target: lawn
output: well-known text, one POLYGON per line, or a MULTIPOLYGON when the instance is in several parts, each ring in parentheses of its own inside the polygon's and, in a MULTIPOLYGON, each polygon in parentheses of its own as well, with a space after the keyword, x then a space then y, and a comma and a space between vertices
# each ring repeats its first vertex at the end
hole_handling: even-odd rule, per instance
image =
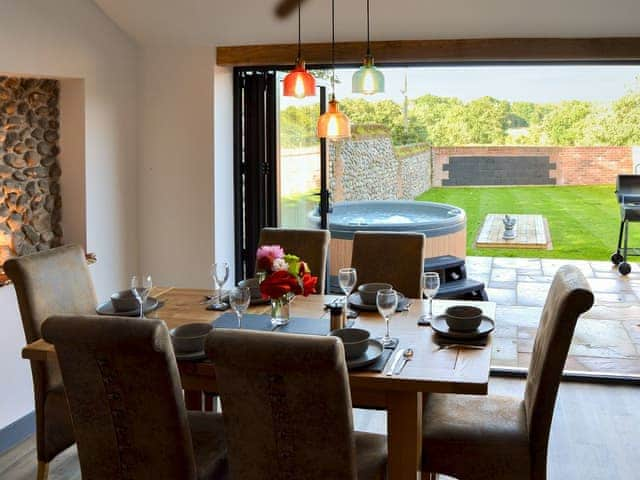
MULTIPOLYGON (((420 195, 417 200, 447 203, 463 208, 467 215, 467 254, 480 256, 534 257, 573 259, 608 260, 616 247, 619 225, 619 209, 612 185, 598 186, 509 187, 458 187, 434 188, 420 195), (477 249, 472 246, 487 213, 542 214, 548 221, 553 246, 553 250, 525 249, 477 249)), ((640 246, 640 225, 630 224, 629 246, 640 246)))

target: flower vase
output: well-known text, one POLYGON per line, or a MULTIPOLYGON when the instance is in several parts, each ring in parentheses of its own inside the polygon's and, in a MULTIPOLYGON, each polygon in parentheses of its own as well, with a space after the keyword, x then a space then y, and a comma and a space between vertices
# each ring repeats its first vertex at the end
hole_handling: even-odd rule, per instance
POLYGON ((272 325, 285 325, 289 323, 290 307, 290 300, 286 294, 281 297, 277 298, 271 298, 271 321, 272 325))

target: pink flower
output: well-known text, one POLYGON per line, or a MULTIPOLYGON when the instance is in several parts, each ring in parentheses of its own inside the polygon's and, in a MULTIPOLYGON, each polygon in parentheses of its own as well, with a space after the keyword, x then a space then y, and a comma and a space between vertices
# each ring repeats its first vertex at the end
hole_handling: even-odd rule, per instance
POLYGON ((285 254, 283 249, 278 245, 266 245, 258 248, 256 256, 257 264, 258 268, 263 270, 267 272, 273 272, 273 264, 276 259, 282 259, 285 254))

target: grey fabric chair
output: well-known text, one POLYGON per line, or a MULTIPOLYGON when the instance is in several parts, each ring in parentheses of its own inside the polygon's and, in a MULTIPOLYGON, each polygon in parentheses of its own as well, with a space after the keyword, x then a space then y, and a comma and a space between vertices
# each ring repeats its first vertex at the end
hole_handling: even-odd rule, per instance
POLYGON ((424 261, 424 250, 425 240, 423 234, 394 232, 381 233, 375 232, 356 232, 354 236, 351 266, 357 269, 358 285, 366 283, 382 282, 391 284, 393 288, 410 298, 422 298, 422 277, 424 261))
POLYGON ((260 233, 259 246, 276 244, 281 246, 287 253, 293 253, 306 261, 314 276, 318 276, 317 293, 322 295, 325 291, 326 277, 326 268, 328 251, 330 239, 330 234, 328 230, 309 229, 263 228, 260 233))
MULTIPOLYGON (((74 244, 27 256, 9 259, 3 266, 5 272, 14 283, 22 320, 26 342, 31 343, 41 338, 41 324, 48 317, 54 314, 94 314, 97 301, 90 273, 87 266, 83 249, 74 244)), ((74 443, 74 437, 66 399, 58 367, 55 362, 31 362, 35 399, 38 471, 37 476, 39 480, 47 478, 49 462, 58 454, 66 449, 74 443)))
POLYGON ((226 451, 223 422, 220 415, 186 411, 177 365, 166 325, 161 320, 92 316, 52 316, 42 326, 43 338, 54 345, 60 366, 70 408, 83 478, 96 480, 119 479, 190 480, 227 479, 226 451))
POLYGON ((425 402, 423 421, 422 471, 443 473, 464 480, 546 480, 548 440, 559 383, 578 317, 592 307, 594 298, 589 286, 581 271, 573 266, 564 266, 556 273, 543 310, 530 364, 524 400, 515 398, 494 396, 430 395, 425 402))
POLYGON ((343 348, 337 338, 239 330, 221 330, 212 331, 206 342, 207 355, 214 361, 218 388, 221 399, 229 452, 229 464, 231 477, 246 480, 279 479, 334 480, 364 480, 385 478, 387 452, 385 436, 354 431, 350 392, 343 348))

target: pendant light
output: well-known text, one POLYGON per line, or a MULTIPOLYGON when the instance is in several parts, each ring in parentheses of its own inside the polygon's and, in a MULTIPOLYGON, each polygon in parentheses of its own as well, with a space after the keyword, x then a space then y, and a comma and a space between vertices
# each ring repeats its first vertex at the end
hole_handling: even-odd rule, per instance
POLYGON ((332 0, 332 58, 332 74, 331 83, 332 91, 327 111, 319 117, 317 125, 317 136, 321 138, 334 139, 346 138, 351 136, 350 122, 347 116, 343 113, 339 111, 339 104, 335 97, 335 0, 332 0))
POLYGON ((362 65, 357 72, 355 72, 352 78, 352 92, 369 95, 384 92, 384 86, 385 82, 383 73, 375 67, 373 56, 370 47, 370 9, 369 0, 366 1, 367 19, 367 50, 362 65))
POLYGON ((295 68, 284 77, 283 84, 283 96, 292 96, 298 98, 303 98, 307 96, 316 96, 316 85, 315 78, 306 70, 305 63, 301 56, 301 5, 300 0, 298 0, 298 49, 295 68))

